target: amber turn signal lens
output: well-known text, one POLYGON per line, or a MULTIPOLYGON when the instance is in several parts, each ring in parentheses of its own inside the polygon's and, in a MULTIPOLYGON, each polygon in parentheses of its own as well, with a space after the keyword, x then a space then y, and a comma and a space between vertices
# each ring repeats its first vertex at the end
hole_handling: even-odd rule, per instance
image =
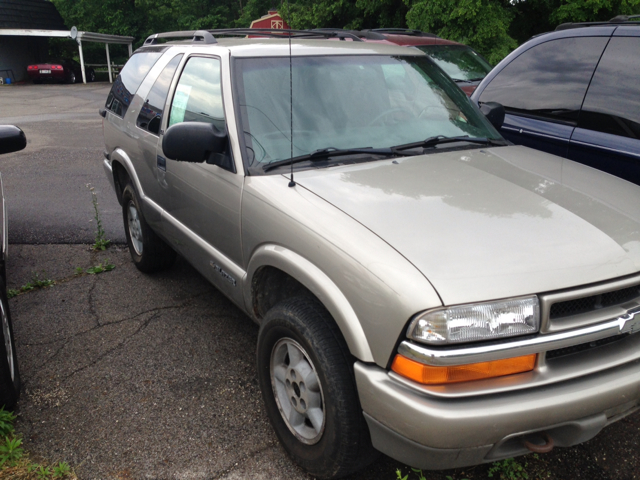
POLYGON ((394 359, 391 369, 402 376, 422 384, 428 385, 445 384, 476 380, 497 377, 530 371, 534 368, 537 355, 535 354, 493 361, 445 367, 425 365, 398 354, 394 359))

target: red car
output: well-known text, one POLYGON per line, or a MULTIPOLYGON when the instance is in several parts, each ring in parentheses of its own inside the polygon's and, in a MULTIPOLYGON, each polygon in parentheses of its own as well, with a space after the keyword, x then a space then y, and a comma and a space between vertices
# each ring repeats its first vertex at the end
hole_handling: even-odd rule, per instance
POLYGON ((323 29, 318 30, 344 31, 354 35, 367 42, 386 43, 414 47, 423 51, 441 68, 451 77, 469 97, 481 81, 491 71, 492 67, 481 55, 471 48, 463 44, 441 38, 434 34, 422 32, 417 30, 389 28, 357 31, 353 30, 323 29))
MULTIPOLYGON (((60 61, 53 61, 46 63, 31 65, 27 66, 27 72, 30 79, 37 84, 44 82, 74 83, 82 80, 81 65, 74 60, 62 60, 60 61)), ((87 83, 95 80, 95 71, 89 66, 85 71, 87 83)))

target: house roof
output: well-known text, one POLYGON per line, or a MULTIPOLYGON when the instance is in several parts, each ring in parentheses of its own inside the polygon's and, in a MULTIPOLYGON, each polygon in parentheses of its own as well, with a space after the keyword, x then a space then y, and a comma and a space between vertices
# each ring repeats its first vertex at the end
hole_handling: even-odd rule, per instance
POLYGON ((0 29, 35 29, 58 30, 68 30, 61 16, 55 7, 54 4, 46 0, 0 0, 0 29))

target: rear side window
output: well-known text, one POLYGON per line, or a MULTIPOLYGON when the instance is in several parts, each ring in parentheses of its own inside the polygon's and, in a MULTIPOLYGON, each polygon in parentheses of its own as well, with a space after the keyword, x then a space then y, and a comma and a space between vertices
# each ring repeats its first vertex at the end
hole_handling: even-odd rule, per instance
POLYGON ((589 88, 579 119, 578 126, 588 129, 636 139, 640 139, 640 37, 613 37, 607 47, 589 88))
POLYGON ((160 51, 144 52, 134 53, 127 62, 114 83, 106 103, 105 107, 117 115, 124 116, 132 100, 135 93, 147 74, 163 53, 160 51))
POLYGON ((515 59, 500 72, 483 91, 479 99, 481 103, 494 101, 500 103, 509 111, 516 113, 523 113, 575 124, 588 85, 600 57, 609 37, 579 37, 558 39, 534 46, 515 59))
POLYGON ((137 126, 158 136, 162 118, 163 110, 165 105, 168 92, 173 77, 183 55, 181 54, 174 57, 159 75, 150 91, 137 119, 137 126))

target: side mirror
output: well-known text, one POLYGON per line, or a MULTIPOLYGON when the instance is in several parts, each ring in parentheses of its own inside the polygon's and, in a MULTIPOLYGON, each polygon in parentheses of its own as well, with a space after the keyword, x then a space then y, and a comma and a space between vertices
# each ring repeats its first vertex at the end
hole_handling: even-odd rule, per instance
POLYGON ((12 125, 0 125, 0 154, 10 153, 24 149, 26 147, 27 141, 25 134, 21 129, 12 125))
POLYGON ((162 140, 162 148, 166 157, 173 160, 197 163, 201 163, 208 160, 213 156, 218 157, 214 154, 221 154, 227 149, 228 137, 226 131, 221 131, 212 124, 197 122, 182 122, 174 125, 167 129, 162 140))
POLYGON ((504 122, 505 115, 505 111, 504 107, 500 103, 494 102, 488 102, 480 104, 480 109, 481 111, 489 121, 496 129, 500 129, 504 122))

